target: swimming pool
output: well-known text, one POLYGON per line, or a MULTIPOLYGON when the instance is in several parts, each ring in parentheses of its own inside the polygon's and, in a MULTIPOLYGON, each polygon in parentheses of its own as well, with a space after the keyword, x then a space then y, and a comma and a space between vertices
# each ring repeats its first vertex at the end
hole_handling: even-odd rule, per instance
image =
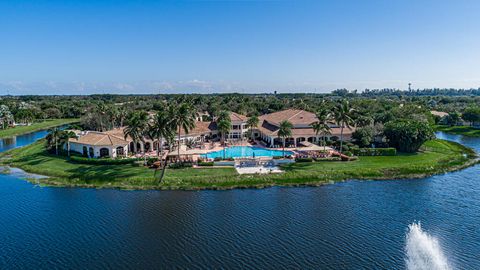
MULTIPOLYGON (((283 155, 282 150, 271 150, 258 147, 244 146, 232 146, 234 147, 229 147, 225 149, 225 158, 248 157, 268 157, 281 156, 283 155)), ((219 157, 224 158, 224 150, 212 152, 202 155, 203 157, 210 158, 215 159, 213 158, 219 157)), ((293 152, 285 150, 285 156, 293 155, 293 152)))

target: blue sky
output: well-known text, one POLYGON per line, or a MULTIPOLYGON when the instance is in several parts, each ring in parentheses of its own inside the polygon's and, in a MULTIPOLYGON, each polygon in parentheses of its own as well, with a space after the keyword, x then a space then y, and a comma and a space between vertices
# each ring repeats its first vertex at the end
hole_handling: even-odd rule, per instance
POLYGON ((339 88, 357 89, 374 88, 406 88, 409 81, 416 88, 439 87, 467 88, 480 86, 480 1, 410 1, 406 0, 358 1, 301 1, 28 1, 0 1, 0 94, 49 94, 133 93, 248 92, 263 92, 276 90, 280 92, 326 92, 339 88))

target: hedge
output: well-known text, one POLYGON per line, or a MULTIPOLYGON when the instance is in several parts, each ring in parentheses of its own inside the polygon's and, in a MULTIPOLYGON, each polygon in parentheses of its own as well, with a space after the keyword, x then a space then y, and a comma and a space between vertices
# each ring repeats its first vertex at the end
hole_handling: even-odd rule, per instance
POLYGON ((198 166, 205 167, 214 166, 214 162, 198 162, 198 166))
POLYGON ((395 156, 396 154, 396 149, 394 148, 360 148, 356 149, 352 149, 354 155, 359 156, 395 156))
POLYGON ((112 165, 129 164, 133 164, 136 159, 135 158, 121 159, 100 158, 88 158, 77 156, 70 156, 70 161, 77 163, 85 164, 98 165, 112 165))

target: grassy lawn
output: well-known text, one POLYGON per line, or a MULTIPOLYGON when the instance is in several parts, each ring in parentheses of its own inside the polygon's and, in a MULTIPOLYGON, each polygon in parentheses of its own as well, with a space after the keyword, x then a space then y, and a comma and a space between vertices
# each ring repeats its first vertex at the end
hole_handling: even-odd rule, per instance
POLYGON ((422 152, 415 154, 400 154, 396 156, 374 157, 360 157, 358 161, 346 162, 334 162, 330 161, 307 163, 295 163, 283 167, 286 173, 271 175, 238 175, 233 168, 203 168, 167 169, 163 182, 158 185, 155 179, 153 170, 143 167, 137 167, 130 165, 96 165, 76 164, 69 161, 65 158, 46 154, 44 150, 43 140, 26 147, 16 149, 0 154, 1 162, 15 167, 19 167, 29 172, 51 176, 48 180, 43 180, 45 184, 99 187, 112 187, 138 189, 178 189, 224 188, 247 187, 261 187, 277 185, 316 185, 334 181, 350 179, 381 179, 419 177, 459 169, 470 164, 475 155, 473 151, 456 143, 440 140, 428 141, 422 148, 422 152))
POLYGON ((33 132, 50 128, 57 126, 74 123, 79 121, 79 119, 49 119, 51 120, 47 120, 40 122, 36 122, 29 126, 19 126, 11 128, 8 128, 4 130, 0 130, 0 138, 7 137, 9 137, 33 132))
POLYGON ((453 126, 441 125, 437 125, 436 127, 435 125, 435 130, 450 133, 463 135, 468 136, 476 137, 480 137, 480 129, 476 128, 478 129, 468 126, 453 126))

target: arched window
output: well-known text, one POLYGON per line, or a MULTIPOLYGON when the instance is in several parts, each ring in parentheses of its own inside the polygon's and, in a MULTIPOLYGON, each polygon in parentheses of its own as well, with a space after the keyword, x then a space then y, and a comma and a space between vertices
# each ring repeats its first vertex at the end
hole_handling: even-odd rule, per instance
POLYGON ((88 150, 86 146, 83 146, 83 156, 88 157, 88 150))
POLYGON ((90 147, 89 150, 89 157, 94 157, 94 151, 93 147, 90 147))
POLYGON ((116 152, 117 156, 123 156, 124 154, 124 147, 120 146, 116 148, 116 152))
POLYGON ((101 148, 100 151, 100 157, 105 157, 109 156, 109 149, 107 148, 101 148))

